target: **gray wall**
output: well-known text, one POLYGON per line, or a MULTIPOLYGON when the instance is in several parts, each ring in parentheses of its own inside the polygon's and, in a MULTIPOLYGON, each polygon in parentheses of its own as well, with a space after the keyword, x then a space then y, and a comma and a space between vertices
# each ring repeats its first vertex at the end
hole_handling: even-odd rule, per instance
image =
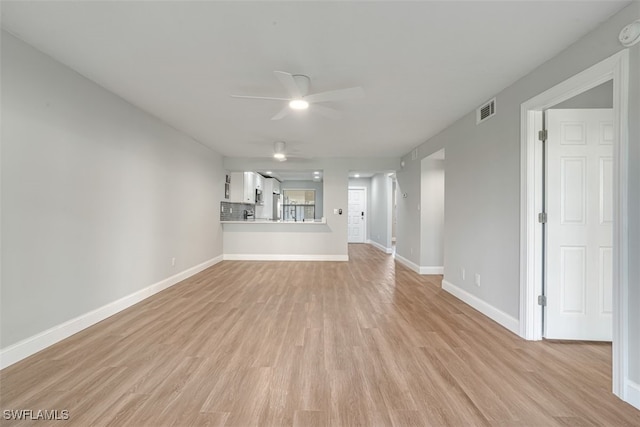
POLYGON ((396 253, 398 255, 420 266, 420 216, 421 194, 420 186, 421 180, 421 166, 420 161, 413 161, 405 159, 405 165, 396 173, 397 179, 397 193, 396 197, 397 205, 396 253))
POLYGON ((219 204, 222 198, 224 177, 220 156, 3 31, 1 49, 2 98, 1 219, 1 347, 3 348, 119 299, 164 279, 222 254, 222 234, 219 222, 219 204), (173 256, 177 264, 171 266, 173 256))
MULTIPOLYGON (((519 317, 520 187, 520 104, 623 49, 618 40, 619 30, 640 16, 640 3, 636 1, 571 46, 497 95, 497 115, 477 126, 474 110, 418 147, 418 160, 411 160, 411 154, 404 156, 405 166, 398 174, 399 192, 407 192, 407 199, 399 199, 397 253, 416 262, 420 259, 415 249, 420 246, 415 235, 420 223, 416 207, 419 203, 420 160, 446 146, 445 218, 445 279, 496 308, 514 317, 519 317), (473 286, 474 273, 481 273, 482 287, 473 286), (460 275, 461 266, 467 269, 467 281, 462 281, 460 275)), ((640 383, 640 229, 640 100, 640 43, 630 49, 629 157, 629 278, 630 348, 629 363, 630 379, 640 383)), ((486 100, 478 98, 478 105, 486 100)))
POLYGON ((324 196, 323 193, 323 189, 324 187, 323 182, 309 181, 281 181, 281 190, 290 189, 308 189, 316 191, 315 212, 315 219, 319 219, 324 216, 323 201, 324 196))
POLYGON ((444 264, 444 232, 445 196, 444 192, 445 188, 445 175, 444 160, 438 159, 432 159, 428 157, 421 160, 421 215, 420 228, 421 240, 420 267, 442 267, 444 264))
POLYGON ((554 109, 586 109, 609 108, 613 108, 613 81, 610 80, 552 107, 554 109))
POLYGON ((376 174, 371 179, 371 194, 370 198, 371 202, 369 217, 370 240, 388 249, 392 249, 391 232, 392 208, 392 180, 385 174, 376 174))

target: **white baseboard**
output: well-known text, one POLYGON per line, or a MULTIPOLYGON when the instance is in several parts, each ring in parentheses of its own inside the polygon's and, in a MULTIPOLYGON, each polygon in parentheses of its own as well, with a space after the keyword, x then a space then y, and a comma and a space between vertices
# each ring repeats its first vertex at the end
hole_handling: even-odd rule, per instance
POLYGON ((402 264, 419 274, 420 274, 420 269, 418 265, 407 259, 403 257, 396 252, 394 256, 395 259, 402 264))
POLYGON ((348 255, 309 255, 287 254, 223 254, 223 260, 246 261, 349 261, 348 255))
POLYGON ((0 350, 0 369, 7 367, 97 323, 131 306, 184 280, 222 261, 223 257, 218 256, 174 275, 131 294, 89 312, 81 315, 0 350))
POLYGON ((625 381, 625 401, 640 410, 640 384, 636 383, 628 378, 625 381))
POLYGON ((420 274, 423 275, 440 275, 444 274, 444 266, 420 266, 420 274))
POLYGON ((517 335, 519 334, 519 320, 496 308, 479 298, 443 279, 442 284, 442 289, 446 291, 464 302, 512 332, 517 335))
POLYGON ((384 252, 388 254, 394 253, 393 252, 393 248, 388 248, 379 243, 372 240, 367 240, 366 243, 371 245, 384 252))
MULTIPOLYGON (((401 263, 412 270, 421 275, 440 275, 444 274, 444 266, 420 266, 409 260, 397 254, 397 251, 394 256, 394 258, 401 263)), ((389 253, 393 252, 392 248, 389 253)))

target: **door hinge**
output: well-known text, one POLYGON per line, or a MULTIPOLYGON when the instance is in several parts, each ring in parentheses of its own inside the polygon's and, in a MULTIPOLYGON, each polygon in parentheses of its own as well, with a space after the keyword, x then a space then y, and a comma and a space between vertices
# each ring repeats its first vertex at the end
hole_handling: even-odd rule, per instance
POLYGON ((538 222, 542 224, 548 223, 547 222, 547 214, 546 212, 542 212, 538 214, 538 222))
POLYGON ((539 295, 538 298, 538 305, 542 306, 546 306, 547 304, 547 299, 545 295, 539 295))
POLYGON ((548 137, 548 133, 546 129, 545 129, 538 131, 538 137, 539 141, 546 141, 548 137))

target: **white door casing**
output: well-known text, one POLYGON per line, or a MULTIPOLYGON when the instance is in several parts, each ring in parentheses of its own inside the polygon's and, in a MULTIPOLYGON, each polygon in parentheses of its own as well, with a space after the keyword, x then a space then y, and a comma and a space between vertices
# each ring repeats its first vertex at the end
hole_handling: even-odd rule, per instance
POLYGON ((542 226, 538 221, 538 214, 541 210, 540 184, 542 180, 541 151, 537 136, 543 111, 609 80, 613 81, 614 134, 613 157, 614 176, 613 251, 613 324, 612 355, 612 392, 625 401, 633 404, 635 392, 629 378, 629 360, 631 352, 628 342, 629 326, 629 309, 628 302, 629 286, 628 225, 629 209, 628 204, 629 168, 627 153, 629 149, 628 123, 629 119, 629 49, 624 49, 581 72, 521 103, 521 195, 520 284, 520 336, 529 340, 541 340, 543 335, 542 309, 538 303, 538 297, 542 291, 542 255, 541 234, 542 226))
POLYGON ((365 232, 366 228, 365 224, 366 212, 366 192, 365 188, 349 188, 348 193, 348 243, 365 243, 365 232))
POLYGON ((612 233, 613 211, 613 148, 614 138, 612 109, 584 109, 580 110, 548 110, 547 171, 547 217, 546 286, 547 304, 545 311, 545 338, 558 339, 601 341, 612 341, 612 262, 613 238, 612 233))

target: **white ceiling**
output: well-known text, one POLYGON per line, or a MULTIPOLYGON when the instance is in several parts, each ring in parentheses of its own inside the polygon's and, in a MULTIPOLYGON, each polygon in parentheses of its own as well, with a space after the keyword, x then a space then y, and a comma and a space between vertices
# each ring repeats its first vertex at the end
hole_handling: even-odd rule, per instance
POLYGON ((630 2, 616 1, 386 2, 177 2, 75 1, 21 2, 2 1, 2 27, 113 92, 228 157, 270 157, 273 141, 282 140, 295 144, 300 157, 382 157, 403 155, 546 61, 630 2), (274 122, 269 119, 283 107, 278 102, 231 99, 230 94, 286 95, 273 74, 274 69, 311 76, 311 93, 361 85, 367 94, 364 99, 326 104, 342 111, 343 119, 333 120, 308 113, 274 122))

